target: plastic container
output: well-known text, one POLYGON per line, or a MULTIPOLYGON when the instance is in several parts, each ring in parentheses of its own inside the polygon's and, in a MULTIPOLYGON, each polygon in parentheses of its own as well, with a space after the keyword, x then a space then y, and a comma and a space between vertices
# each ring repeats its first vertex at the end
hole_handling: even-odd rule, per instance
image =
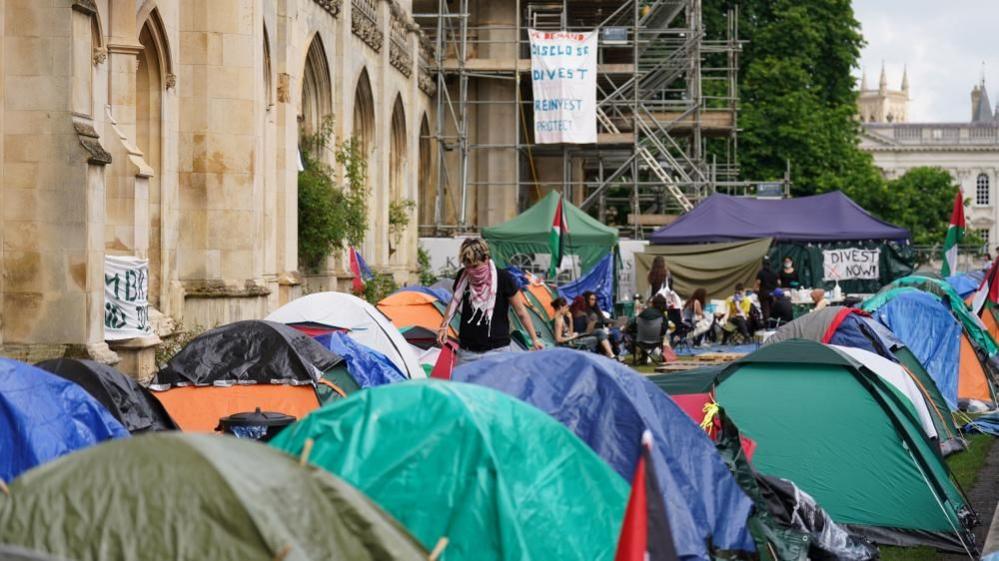
POLYGON ((243 412, 220 418, 219 425, 214 430, 233 435, 238 438, 258 440, 267 442, 288 426, 296 421, 296 417, 277 412, 264 412, 258 407, 252 412, 243 412))

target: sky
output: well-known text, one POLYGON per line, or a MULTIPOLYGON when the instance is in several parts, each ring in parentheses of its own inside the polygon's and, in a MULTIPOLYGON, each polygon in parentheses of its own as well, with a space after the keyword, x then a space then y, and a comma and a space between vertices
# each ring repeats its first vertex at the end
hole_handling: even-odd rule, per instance
MULTIPOLYGON (((862 52, 861 66, 866 69, 869 88, 876 88, 883 60, 890 89, 900 89, 903 66, 907 66, 910 88, 909 122, 967 122, 971 117, 970 90, 982 77, 983 65, 986 84, 992 104, 999 102, 999 34, 995 33, 999 20, 999 0, 853 0, 854 11, 867 43, 862 52)), ((859 81, 861 68, 854 71, 859 81)))

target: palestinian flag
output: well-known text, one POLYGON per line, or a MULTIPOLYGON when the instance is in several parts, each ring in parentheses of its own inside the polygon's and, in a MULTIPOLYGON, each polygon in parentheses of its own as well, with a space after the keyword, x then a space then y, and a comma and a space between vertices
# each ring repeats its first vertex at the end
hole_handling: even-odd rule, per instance
POLYGON ((950 224, 947 231, 943 251, 943 263, 941 273, 944 278, 955 273, 957 269, 958 249, 958 245, 963 239, 966 226, 963 207, 963 196, 959 189, 955 198, 950 224))
POLYGON ((553 282, 564 255, 564 249, 568 232, 568 228, 563 205, 563 197, 559 196, 558 203, 553 218, 551 231, 549 241, 549 245, 551 257, 550 267, 548 275, 549 280, 553 282))
POLYGON ((352 284, 352 289, 355 294, 362 294, 365 289, 365 281, 369 280, 374 277, 366 263, 357 250, 352 246, 348 248, 349 260, 349 267, 353 275, 352 284))
POLYGON ((997 257, 988 271, 973 299, 972 304, 973 313, 977 316, 980 316, 988 301, 995 305, 999 305, 999 265, 999 257, 997 257))
POLYGON ((615 561, 677 561, 678 559, 662 496, 659 490, 651 453, 653 441, 651 431, 645 430, 642 436, 641 452, 632 483, 632 488, 628 503, 615 557, 615 561))

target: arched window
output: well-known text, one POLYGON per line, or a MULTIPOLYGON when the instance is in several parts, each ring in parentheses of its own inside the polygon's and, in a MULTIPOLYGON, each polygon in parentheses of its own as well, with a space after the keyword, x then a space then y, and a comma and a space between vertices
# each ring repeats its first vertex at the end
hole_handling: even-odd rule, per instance
POLYGON ((976 190, 975 205, 990 205, 990 189, 989 178, 984 172, 978 175, 976 183, 976 190))
POLYGON ((436 193, 433 187, 433 153, 431 147, 430 129, 427 115, 424 114, 421 121, 419 147, 418 189, 419 209, 418 216, 419 224, 424 225, 435 224, 436 193))
POLYGON ((318 131, 324 118, 332 112, 332 90, 330 74, 322 41, 317 33, 311 43, 306 58, 303 76, 301 99, 301 112, 299 117, 302 129, 307 134, 312 134, 318 131))

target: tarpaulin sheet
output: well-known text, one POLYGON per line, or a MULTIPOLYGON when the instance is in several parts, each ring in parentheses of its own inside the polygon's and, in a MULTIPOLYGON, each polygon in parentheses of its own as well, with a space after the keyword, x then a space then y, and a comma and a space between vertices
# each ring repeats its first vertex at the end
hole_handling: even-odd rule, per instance
POLYGON ((910 288, 893 289, 891 297, 879 301, 880 307, 871 310, 866 302, 863 306, 886 326, 902 341, 924 366, 952 411, 957 409, 958 372, 960 355, 961 324, 956 320, 947 306, 936 296, 910 288))
POLYGON ((442 561, 609 561, 613 560, 630 485, 571 432, 544 413, 502 393, 487 388, 449 381, 419 380, 373 388, 329 404, 281 432, 269 445, 298 456, 309 438, 314 441, 308 461, 349 481, 399 519, 426 547, 432 548, 442 536, 450 539, 442 561))
POLYGON ((705 288, 709 299, 724 299, 732 294, 736 283, 741 283, 752 289, 764 257, 771 243, 770 237, 755 240, 725 243, 716 243, 700 245, 678 245, 648 246, 643 253, 634 253, 636 288, 640 294, 647 295, 649 291, 647 277, 655 256, 663 256, 674 281, 674 288, 683 298, 689 298, 697 288, 705 288))
POLYGON ((658 230, 649 237, 653 244, 705 243, 731 241, 771 237, 779 241, 803 241, 908 240, 910 236, 908 231, 875 218, 839 190, 819 195, 789 199, 767 200, 718 194, 712 195, 673 223, 658 230))
POLYGON ((159 401, 151 395, 149 391, 135 380, 112 367, 89 360, 63 358, 40 362, 38 367, 77 384, 97 400, 120 422, 131 432, 175 430, 177 427, 159 401))
POLYGON ((346 360, 348 372, 361 388, 365 388, 403 381, 407 379, 397 367, 386 357, 380 353, 364 346, 342 333, 331 333, 315 338, 319 343, 346 360))
POLYGON ((341 362, 341 358, 305 334, 283 324, 267 321, 248 320, 228 324, 203 333, 191 341, 157 374, 154 385, 167 386, 185 382, 204 386, 220 381, 270 383, 277 381, 295 384, 307 384, 315 382, 323 373, 341 362))
POLYGON ((642 432, 648 428, 654 435, 653 455, 659 486, 664 496, 677 550, 683 559, 710 559, 706 541, 721 549, 753 551, 755 547, 746 525, 752 504, 719 456, 712 441, 673 401, 653 384, 626 366, 593 354, 566 349, 551 350, 489 358, 458 366, 452 380, 476 383, 508 393, 546 412, 565 425, 588 444, 623 477, 631 477, 638 459, 642 432))
POLYGON ((568 302, 588 291, 594 292, 597 296, 599 305, 602 310, 613 310, 614 278, 614 269, 613 265, 614 253, 609 253, 602 259, 588 272, 576 280, 558 287, 560 293, 568 302))
POLYGON ((109 439, 127 437, 130 433, 101 404, 76 384, 32 366, 0 357, 0 480, 9 482, 24 471, 56 458, 109 439))
POLYGON ((961 298, 965 298, 977 291, 978 288, 981 283, 981 278, 977 278, 967 273, 962 273, 945 278, 948 284, 950 284, 961 298))
POLYGON ((426 553, 401 526, 356 489, 329 474, 255 442, 242 441, 235 438, 174 433, 150 434, 89 449, 26 474, 10 486, 10 497, 0 495, 0 542, 28 547, 74 561, 122 560, 221 561, 300 561, 326 559, 426 561, 426 553))
POLYGON ((963 430, 970 433, 981 433, 999 437, 999 410, 980 417, 964 425, 963 430))

